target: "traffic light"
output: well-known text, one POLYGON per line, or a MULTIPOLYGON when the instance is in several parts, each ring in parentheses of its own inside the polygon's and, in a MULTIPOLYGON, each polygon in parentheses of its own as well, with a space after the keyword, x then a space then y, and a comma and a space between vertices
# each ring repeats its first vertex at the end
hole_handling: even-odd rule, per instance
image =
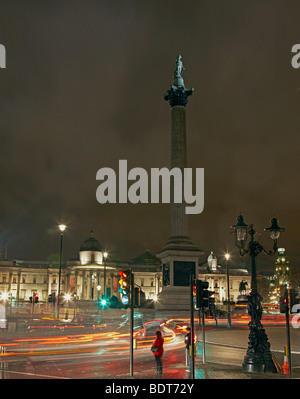
POLYGON ((288 290, 286 285, 281 292, 282 296, 281 296, 279 301, 280 309, 280 313, 288 313, 289 302, 288 295, 288 290))
POLYGON ((52 303, 55 304, 56 300, 56 294, 54 293, 52 293, 48 295, 48 303, 52 303))
POLYGON ((128 271, 120 271, 119 274, 120 278, 119 281, 120 287, 119 291, 122 295, 122 303, 125 304, 125 305, 129 303, 130 291, 130 272, 128 271))
POLYGON ((38 299, 39 299, 38 293, 35 293, 33 297, 34 303, 38 303, 38 299))
POLYGON ((280 313, 287 313, 288 311, 288 297, 286 296, 284 296, 280 298, 280 313))
POLYGON ((194 279, 193 288, 193 303, 195 308, 198 309, 196 305, 197 293, 196 279, 195 281, 194 279))
POLYGON ((139 307, 145 302, 145 296, 144 292, 139 288, 141 287, 134 287, 134 306, 139 307))
POLYGON ((207 290, 207 289, 209 285, 207 281, 198 280, 197 278, 196 283, 196 308, 200 308, 204 306, 204 291, 207 290))
POLYGON ((203 301, 203 307, 211 309, 214 307, 215 300, 216 299, 212 297, 215 293, 214 291, 206 290, 204 290, 203 293, 204 300, 203 301))
POLYGON ((213 291, 208 290, 209 283, 207 281, 197 280, 196 281, 196 308, 204 307, 205 308, 213 308, 216 299, 211 297, 216 293, 213 291))

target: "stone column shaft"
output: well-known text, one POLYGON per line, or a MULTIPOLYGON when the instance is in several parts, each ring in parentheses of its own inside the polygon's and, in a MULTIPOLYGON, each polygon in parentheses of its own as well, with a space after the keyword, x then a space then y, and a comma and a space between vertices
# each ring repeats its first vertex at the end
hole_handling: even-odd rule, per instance
MULTIPOLYGON (((171 169, 180 167, 182 175, 182 182, 184 170, 187 164, 186 137, 186 110, 184 105, 176 105, 171 108, 171 169)), ((188 227, 187 216, 185 213, 185 207, 186 205, 184 201, 183 184, 182 187, 182 203, 174 203, 174 179, 172 179, 171 188, 171 219, 170 240, 180 237, 186 238, 188 235, 188 227)))

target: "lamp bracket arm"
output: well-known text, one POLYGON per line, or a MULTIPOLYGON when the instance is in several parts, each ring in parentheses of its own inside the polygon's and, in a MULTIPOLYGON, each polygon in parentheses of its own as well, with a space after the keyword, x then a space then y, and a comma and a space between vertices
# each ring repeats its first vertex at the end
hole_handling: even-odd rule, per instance
POLYGON ((264 248, 263 251, 264 253, 271 256, 272 255, 276 254, 278 248, 277 245, 277 240, 274 240, 274 242, 273 249, 269 251, 266 251, 264 248))

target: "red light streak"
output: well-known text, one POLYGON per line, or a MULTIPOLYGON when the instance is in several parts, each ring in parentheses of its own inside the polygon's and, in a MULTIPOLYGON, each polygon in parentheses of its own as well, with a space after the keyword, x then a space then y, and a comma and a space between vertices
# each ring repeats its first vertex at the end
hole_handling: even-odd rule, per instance
MULTIPOLYGON (((19 357, 24 356, 57 355, 82 354, 82 356, 99 356, 99 349, 108 353, 108 351, 129 351, 129 333, 120 333, 117 331, 67 335, 47 337, 39 337, 17 338, 13 339, 9 342, 1 342, 1 346, 5 348, 4 352, 0 353, 0 357, 5 361, 12 361, 4 359, 10 356, 14 356, 19 357), (63 346, 58 349, 57 345, 63 346)), ((168 346, 173 349, 185 348, 184 341, 176 342, 176 336, 181 336, 186 330, 190 321, 187 317, 186 319, 170 319, 163 323, 158 323, 161 321, 152 321, 145 323, 142 329, 135 331, 133 335, 137 342, 137 347, 136 351, 144 352, 148 351, 156 336, 155 335, 145 336, 148 327, 152 325, 158 327, 162 330, 165 342, 165 349, 168 350, 168 346), (176 330, 171 330, 172 323, 176 323, 176 330)), ((262 319, 263 325, 276 325, 281 326, 285 325, 285 319, 284 315, 264 315, 262 319)), ((247 314, 238 315, 232 313, 232 324, 242 328, 248 328, 247 325, 251 317, 247 314)), ((206 318, 205 321, 208 329, 212 328, 216 320, 212 318, 206 318)), ((227 318, 218 319, 218 324, 227 324, 227 318)), ((101 356, 106 354, 101 352, 101 356)))

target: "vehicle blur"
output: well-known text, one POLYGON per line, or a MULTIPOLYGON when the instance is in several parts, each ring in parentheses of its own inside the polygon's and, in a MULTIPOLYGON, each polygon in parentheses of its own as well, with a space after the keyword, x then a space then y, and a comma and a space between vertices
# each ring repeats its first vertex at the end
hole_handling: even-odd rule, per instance
POLYGON ((27 322, 27 329, 29 333, 33 333, 38 331, 50 334, 50 330, 54 331, 55 330, 63 331, 64 329, 68 329, 70 334, 72 329, 78 328, 91 329, 93 330, 106 327, 106 324, 102 322, 100 315, 77 314, 76 317, 69 321, 65 320, 60 320, 53 318, 48 318, 34 319, 27 322))
MULTIPOLYGON (((143 328, 143 317, 141 313, 139 312, 135 312, 134 317, 133 329, 135 330, 143 328)), ((130 325, 130 318, 128 314, 124 314, 121 316, 121 320, 118 327, 120 328, 129 327, 130 325)))
MULTIPOLYGON (((1 303, 0 346, 0 362, 5 378, 21 377, 36 378, 47 376, 53 378, 60 376, 60 369, 69 378, 76 378, 72 370, 76 370, 76 376, 104 377, 116 373, 120 376, 129 364, 130 344, 130 309, 103 307, 96 302, 91 303, 69 298, 60 304, 49 302, 28 302, 18 303, 7 300, 1 303)), ((150 348, 155 338, 157 329, 161 331, 165 341, 166 362, 172 362, 178 359, 185 364, 184 337, 187 327, 191 327, 189 313, 174 316, 149 309, 134 309, 134 361, 146 362, 141 364, 148 364, 153 365, 150 348)), ((232 313, 232 326, 236 329, 235 333, 244 333, 251 318, 243 308, 232 313)), ((222 331, 225 326, 227 332, 227 317, 219 317, 217 324, 214 317, 205 316, 205 330, 222 331)), ((264 313, 263 326, 274 326, 285 329, 285 317, 279 314, 264 313)), ((194 318, 195 335, 198 336, 197 345, 201 345, 201 318, 199 323, 199 314, 195 311, 194 318)))

